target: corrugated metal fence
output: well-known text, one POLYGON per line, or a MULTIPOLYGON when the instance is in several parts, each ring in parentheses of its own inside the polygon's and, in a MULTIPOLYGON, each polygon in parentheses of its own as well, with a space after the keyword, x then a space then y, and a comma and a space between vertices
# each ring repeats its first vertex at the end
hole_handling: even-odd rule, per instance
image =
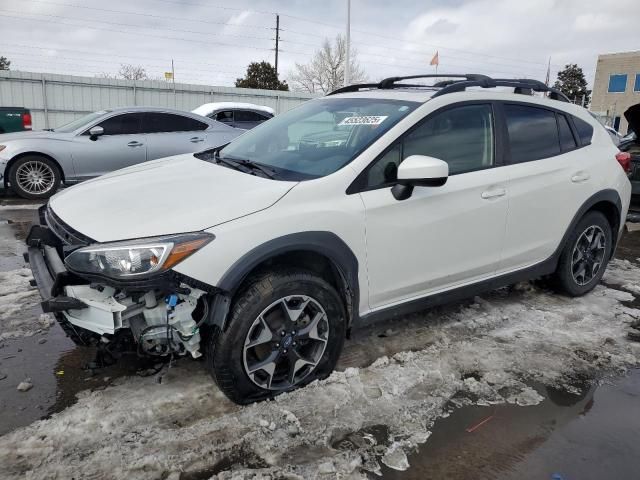
POLYGON ((280 113, 296 106, 314 97, 300 93, 176 83, 175 86, 169 82, 149 80, 137 81, 76 76, 1 70, 0 75, 0 106, 16 106, 29 108, 32 113, 34 129, 53 128, 71 121, 87 113, 103 109, 138 105, 176 108, 183 110, 191 110, 203 103, 229 101, 254 103, 271 107, 280 113))

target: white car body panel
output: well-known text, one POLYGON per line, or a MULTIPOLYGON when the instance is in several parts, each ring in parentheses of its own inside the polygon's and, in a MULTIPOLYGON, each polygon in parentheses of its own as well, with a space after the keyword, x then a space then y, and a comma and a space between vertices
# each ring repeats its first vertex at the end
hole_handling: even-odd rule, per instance
POLYGON ((275 203, 294 186, 295 182, 278 182, 219 166, 196 158, 190 153, 149 162, 118 171, 64 190, 51 198, 50 205, 63 221, 83 234, 100 242, 196 231, 238 218, 266 208, 275 203))

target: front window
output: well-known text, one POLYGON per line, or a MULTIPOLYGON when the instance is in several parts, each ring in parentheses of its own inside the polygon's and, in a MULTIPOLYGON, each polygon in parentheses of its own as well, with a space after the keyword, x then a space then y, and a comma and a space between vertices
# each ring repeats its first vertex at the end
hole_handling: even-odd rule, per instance
POLYGON ((54 129, 55 132, 69 133, 73 132, 91 123, 109 113, 108 111, 104 110, 91 113, 70 122, 54 129))
POLYGON ((324 98, 310 101, 297 108, 275 117, 243 135, 221 150, 220 155, 221 159, 238 160, 248 160, 271 168, 276 171, 280 178, 291 180, 302 180, 320 177, 333 173, 352 161, 362 151, 420 104, 415 102, 358 98, 324 98))

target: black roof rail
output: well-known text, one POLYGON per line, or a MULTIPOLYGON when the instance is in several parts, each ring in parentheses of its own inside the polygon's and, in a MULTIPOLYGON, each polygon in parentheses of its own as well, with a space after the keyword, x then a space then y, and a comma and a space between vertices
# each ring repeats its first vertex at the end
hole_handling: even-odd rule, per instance
POLYGON ((402 87, 421 88, 440 88, 434 93, 433 98, 450 93, 461 92, 470 87, 492 88, 501 86, 514 88, 514 93, 530 94, 530 92, 547 92, 552 99, 571 103, 569 98, 562 92, 538 80, 532 79, 511 79, 499 78, 495 79, 481 74, 426 74, 418 75, 391 77, 384 79, 378 83, 367 83, 350 85, 334 90, 326 95, 332 95, 341 93, 356 92, 363 89, 390 89, 402 87), (396 84, 401 81, 421 78, 444 78, 451 79, 437 82, 431 86, 408 84, 396 84))
POLYGON ((354 92, 358 91, 362 89, 370 88, 379 88, 379 83, 365 83, 361 84, 354 84, 345 86, 332 91, 326 96, 342 93, 354 92))
MULTIPOLYGON (((426 78, 457 78, 478 81, 485 81, 492 80, 488 76, 477 74, 425 74, 421 75, 417 75, 393 77, 386 78, 381 81, 378 88, 383 89, 389 89, 394 88, 396 82, 404 80, 426 78)), ((400 86, 406 86, 405 84, 400 86)))

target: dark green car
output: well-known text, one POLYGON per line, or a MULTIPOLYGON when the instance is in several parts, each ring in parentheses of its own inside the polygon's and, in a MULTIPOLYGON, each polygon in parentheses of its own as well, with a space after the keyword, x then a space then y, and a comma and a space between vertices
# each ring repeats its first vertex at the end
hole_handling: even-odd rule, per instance
POLYGON ((32 123, 31 114, 29 110, 22 107, 0 107, 0 134, 5 133, 24 131, 32 129, 32 123))

